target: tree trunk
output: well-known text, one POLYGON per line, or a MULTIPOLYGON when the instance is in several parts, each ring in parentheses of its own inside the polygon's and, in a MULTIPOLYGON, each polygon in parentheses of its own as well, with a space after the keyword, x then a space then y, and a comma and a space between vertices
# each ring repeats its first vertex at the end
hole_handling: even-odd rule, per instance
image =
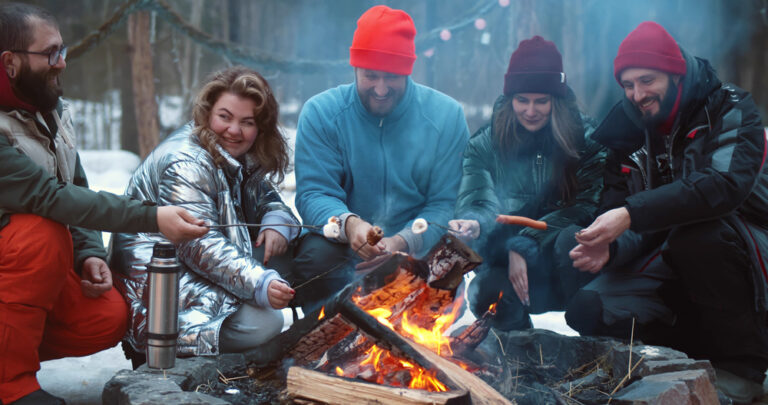
POLYGON ((131 15, 128 22, 130 47, 131 71, 134 107, 138 132, 139 153, 142 159, 150 153, 159 142, 158 119, 157 115, 158 109, 155 97, 154 77, 152 53, 150 41, 150 14, 145 11, 140 11, 131 15))

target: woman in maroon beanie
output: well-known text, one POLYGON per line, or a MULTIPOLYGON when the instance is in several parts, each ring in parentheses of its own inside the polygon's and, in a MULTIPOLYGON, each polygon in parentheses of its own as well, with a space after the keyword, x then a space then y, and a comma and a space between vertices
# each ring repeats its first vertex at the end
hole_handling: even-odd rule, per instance
MULTIPOLYGON (((456 220, 451 221, 451 226, 467 239, 472 241, 485 260, 469 287, 470 307, 475 315, 482 315, 503 291, 493 326, 502 330, 531 328, 529 314, 563 309, 568 298, 593 277, 573 269, 566 251, 561 252, 556 242, 563 228, 576 224, 589 224, 594 218, 602 187, 602 174, 605 162, 605 151, 587 137, 593 128, 579 111, 574 93, 567 85, 561 55, 553 43, 536 36, 520 43, 518 48, 511 56, 508 70, 504 78, 503 95, 496 101, 491 122, 473 135, 464 155, 463 174, 456 210, 456 220), (498 224, 494 221, 497 214, 520 215, 544 221, 549 225, 545 230, 498 224)), ((573 239, 573 233, 562 237, 573 239)))

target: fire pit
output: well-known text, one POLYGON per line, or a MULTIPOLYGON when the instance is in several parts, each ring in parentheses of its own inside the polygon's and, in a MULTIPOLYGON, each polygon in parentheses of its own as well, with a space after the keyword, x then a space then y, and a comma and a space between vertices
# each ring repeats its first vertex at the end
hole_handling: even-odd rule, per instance
POLYGON ((457 291, 464 274, 481 263, 480 257, 455 237, 446 234, 422 261, 403 254, 394 254, 358 281, 346 287, 317 312, 308 315, 260 349, 249 352, 263 365, 289 359, 295 364, 288 369, 286 391, 290 396, 326 402, 385 399, 415 403, 470 403, 507 403, 505 399, 488 385, 465 369, 472 367, 459 359, 448 360, 453 354, 450 340, 442 334, 453 323, 462 307, 461 300, 456 300, 457 291))
POLYGON ((135 372, 121 372, 104 387, 104 404, 175 403, 176 399, 145 398, 147 387, 155 385, 165 395, 201 395, 205 392, 222 398, 184 399, 183 403, 336 403, 476 404, 601 403, 655 403, 636 400, 638 395, 662 397, 668 389, 678 394, 684 391, 707 404, 715 394, 711 384, 713 377, 708 361, 696 362, 673 350, 637 345, 630 347, 613 339, 571 338, 540 330, 488 334, 493 308, 454 337, 442 336, 463 308, 459 286, 465 274, 482 261, 471 249, 450 235, 445 235, 424 260, 416 260, 404 254, 394 254, 373 270, 340 292, 319 310, 294 323, 290 328, 258 349, 239 355, 225 355, 214 358, 177 359, 177 367, 164 373, 141 368, 135 372), (682 371, 694 373, 661 379, 672 388, 657 388, 652 395, 638 388, 660 373, 672 374, 682 371), (123 400, 132 396, 140 398, 135 402, 123 400))

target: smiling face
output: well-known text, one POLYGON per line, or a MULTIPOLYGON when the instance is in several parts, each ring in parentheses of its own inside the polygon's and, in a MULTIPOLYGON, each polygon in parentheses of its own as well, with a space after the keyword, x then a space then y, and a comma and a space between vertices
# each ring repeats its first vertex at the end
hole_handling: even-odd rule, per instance
POLYGON ((516 93, 512 99, 512 105, 517 119, 520 124, 530 132, 536 132, 545 126, 550 120, 552 109, 552 95, 541 93, 516 93))
POLYGON ((239 96, 229 92, 224 92, 215 103, 211 111, 208 126, 217 136, 217 143, 235 158, 239 158, 246 154, 250 149, 258 135, 258 129, 254 112, 256 105, 253 100, 239 96))
POLYGON ((627 98, 640 112, 645 122, 654 122, 660 120, 660 115, 664 113, 664 106, 673 100, 666 100, 670 94, 677 95, 669 91, 672 84, 671 76, 667 73, 658 70, 645 68, 628 68, 623 71, 620 76, 620 82, 627 98))
MULTIPOLYGON (((14 91, 19 98, 33 105, 43 111, 49 111, 55 108, 63 91, 61 85, 60 76, 66 67, 65 59, 61 57, 54 67, 48 64, 48 55, 16 53, 14 60, 18 73, 11 81, 14 91)), ((63 42, 58 29, 50 23, 35 17, 30 17, 27 22, 34 33, 34 40, 27 50, 33 52, 48 52, 62 48, 63 42)))
POLYGON ((357 91, 361 101, 365 108, 373 115, 379 117, 383 117, 389 114, 397 105, 404 96, 407 84, 407 76, 394 74, 386 72, 359 68, 355 68, 357 91))

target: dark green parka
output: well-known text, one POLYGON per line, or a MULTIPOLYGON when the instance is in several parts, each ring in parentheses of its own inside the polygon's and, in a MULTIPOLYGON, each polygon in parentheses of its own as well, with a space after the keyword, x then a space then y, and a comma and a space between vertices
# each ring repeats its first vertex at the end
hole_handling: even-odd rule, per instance
POLYGON ((505 98, 501 96, 495 103, 491 123, 480 129, 472 136, 464 155, 463 166, 463 176, 457 201, 456 218, 478 220, 481 227, 479 250, 492 265, 496 261, 506 263, 506 255, 497 256, 508 250, 515 250, 527 259, 530 253, 551 253, 558 232, 565 227, 575 224, 586 227, 594 219, 603 187, 603 173, 606 155, 605 149, 588 137, 594 128, 583 118, 584 137, 578 140, 579 157, 576 167, 577 188, 571 201, 563 201, 553 171, 553 157, 556 146, 552 136, 540 136, 552 129, 550 124, 533 134, 527 133, 522 137, 524 142, 515 155, 503 154, 493 138, 493 128, 496 116, 505 98), (545 231, 494 223, 497 214, 520 215, 544 221, 549 225, 545 231))

